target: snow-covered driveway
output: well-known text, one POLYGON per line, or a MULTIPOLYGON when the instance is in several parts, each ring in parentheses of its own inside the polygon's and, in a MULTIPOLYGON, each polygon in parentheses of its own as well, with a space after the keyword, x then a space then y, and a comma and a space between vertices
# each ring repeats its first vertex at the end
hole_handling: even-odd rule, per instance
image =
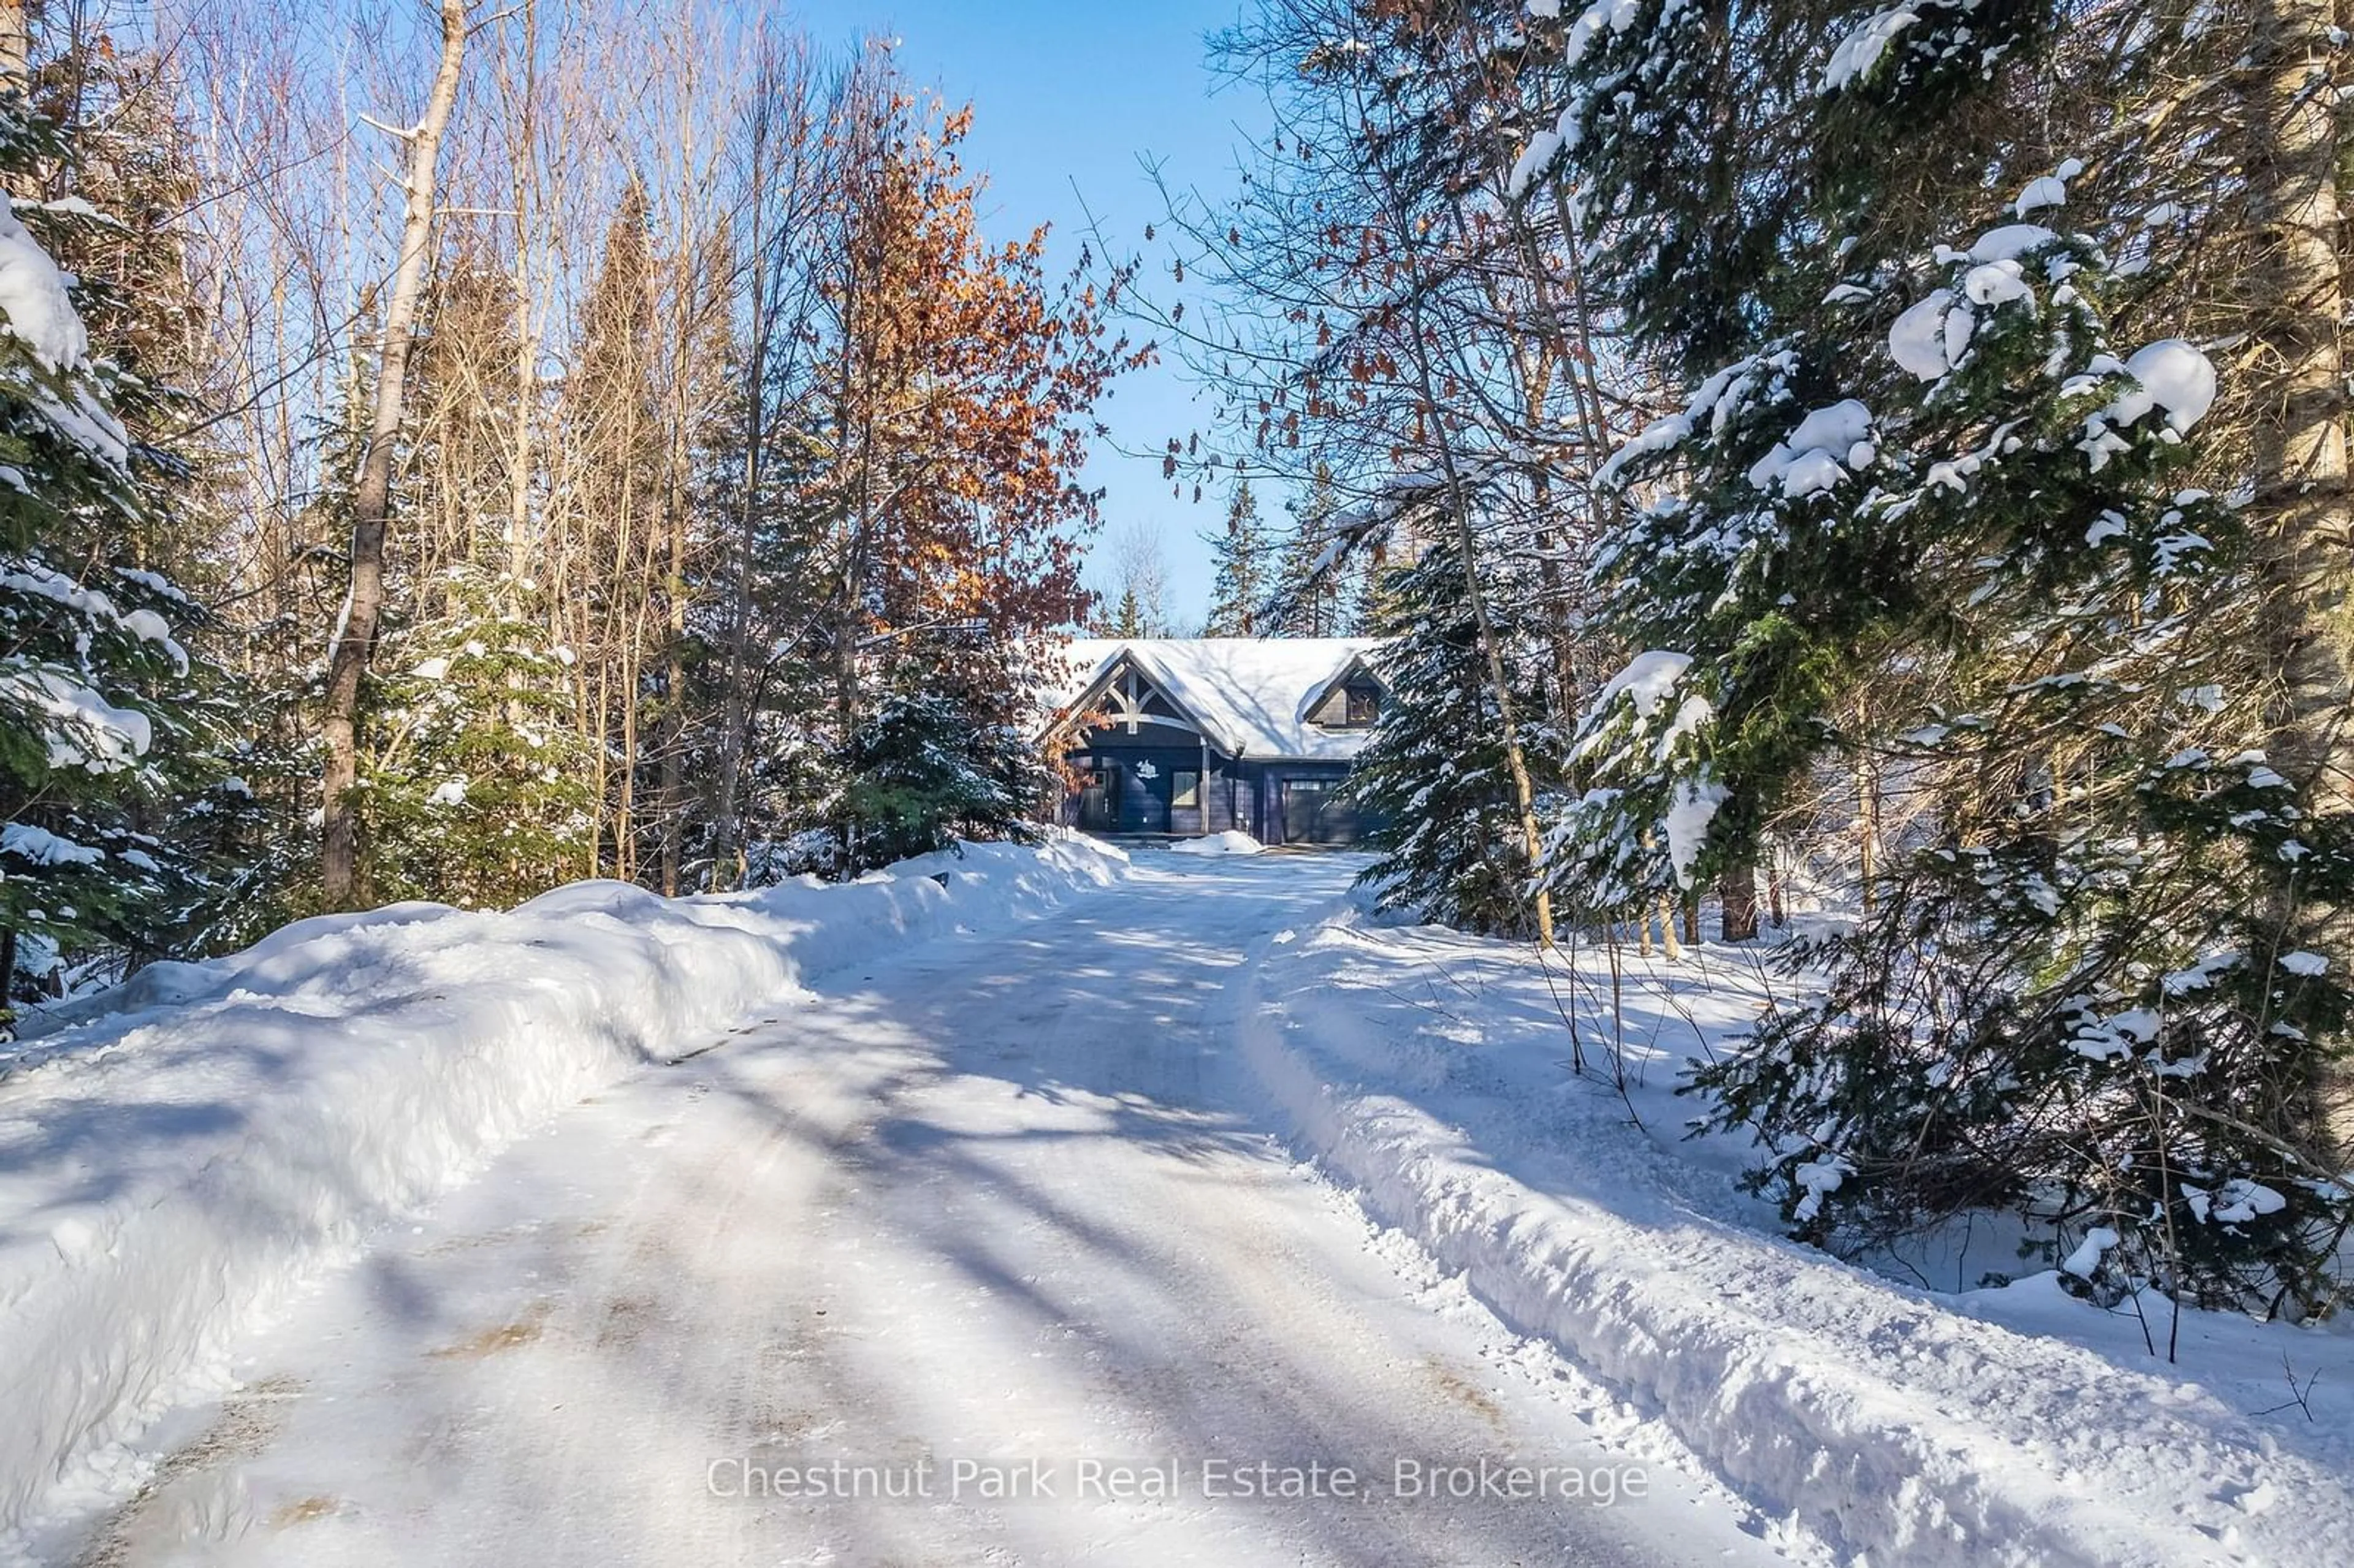
POLYGON ((86 1562, 348 1565, 1108 1563, 1469 1564, 1769 1561, 1725 1495, 1596 1440, 1569 1371, 1496 1322, 1291 1158, 1235 1044, 1228 980, 1248 945, 1333 898, 1354 863, 1295 855, 1203 863, 1150 853, 1130 882, 1005 935, 932 942, 839 977, 822 995, 574 1109, 248 1344, 245 1390, 225 1405, 181 1417, 154 1483, 85 1543, 86 1562), (1542 1465, 1553 1490, 1649 1485, 1612 1504, 1399 1498, 1400 1459, 1542 1465), (733 1497, 787 1466, 801 1486, 833 1462, 927 1499, 821 1501, 733 1497), (1263 1462, 1334 1492, 1339 1465, 1373 1500, 1269 1501, 1234 1495, 1263 1462), (1112 1465, 1175 1462, 1177 1497, 1116 1499, 1112 1465), (1013 1482, 1051 1495, 1009 1500, 985 1493, 1013 1482))

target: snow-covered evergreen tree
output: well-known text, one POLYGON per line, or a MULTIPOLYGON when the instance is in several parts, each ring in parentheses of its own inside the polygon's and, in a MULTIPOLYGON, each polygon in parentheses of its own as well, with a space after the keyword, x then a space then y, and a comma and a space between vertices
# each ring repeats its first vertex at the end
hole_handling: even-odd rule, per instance
POLYGON ((509 607, 514 589, 471 564, 445 567, 430 616, 392 630, 368 688, 363 773, 364 865, 369 896, 377 902, 422 896, 467 906, 502 908, 526 899, 570 873, 588 871, 591 774, 570 717, 569 650, 552 646, 537 620, 509 607))
POLYGON ((906 651, 888 672, 885 697, 850 746, 842 814, 846 823, 846 871, 854 874, 912 856, 949 848, 960 840, 1026 842, 1034 836, 1034 810, 1054 782, 1036 742, 1022 721, 1020 651, 960 649, 945 642, 939 647, 906 651))
POLYGON ((573 717, 572 652, 549 635, 536 582, 513 572, 507 423, 514 412, 482 369, 514 364, 512 302, 504 277, 463 253, 446 260, 433 286, 429 334, 413 358, 419 434, 407 459, 405 484, 411 514, 464 519, 462 527, 412 529, 393 558, 380 649, 362 689, 358 800, 361 889, 371 902, 423 897, 480 907, 505 907, 589 869, 593 767, 573 717))
POLYGON ((2216 424, 2217 366, 2185 333, 2208 309, 2169 246, 2177 164, 2102 141, 2115 83, 2198 82, 2255 39, 2137 31, 2132 6, 2082 27, 2041 7, 1757 7, 1755 29, 1670 3, 1592 8, 1559 20, 1567 107, 1532 145, 1531 171, 1574 166, 1602 279, 1646 349, 1692 370, 1698 389, 1608 465, 1630 516, 1598 570, 1617 637, 1643 653, 1587 713, 1578 747, 1591 784, 1555 834, 1555 874, 1633 900, 1753 853, 1774 808, 1842 752, 1870 748, 1935 805, 1927 835, 1888 868, 1873 916, 1827 948, 1829 994, 1770 1014, 1748 1048, 1698 1075, 1716 1120, 1756 1126, 1773 1154, 1756 1178, 1804 1234, 1852 1246, 1974 1206, 2012 1205, 2049 1225, 2098 1287, 2147 1279, 2200 1299, 2308 1314, 2334 1298, 2331 1255, 2349 1216, 2320 1100, 2348 1017, 2343 963, 2300 937, 2299 905, 2342 909, 2354 885, 2348 818, 2267 761, 2263 649, 2270 524, 2216 424), (2009 141, 2020 93, 2043 102, 2040 149, 2009 141), (1867 686, 1894 720, 1860 732, 1846 718, 1867 686), (1720 112, 1738 104, 1754 130, 1725 139, 1720 112))
MULTIPOLYGON (((1376 889, 1380 907, 1418 911, 1429 919, 1482 932, 1524 936, 1533 931, 1529 874, 1490 670, 1469 601, 1459 550, 1444 544, 1429 548, 1414 566, 1394 570, 1384 587, 1384 617, 1376 632, 1386 639, 1375 658, 1386 690, 1373 736, 1358 759, 1345 789, 1371 822, 1364 843, 1377 857, 1359 881, 1376 889)), ((1492 619, 1517 697, 1533 712, 1542 677, 1535 642, 1515 620, 1529 597, 1509 565, 1499 565, 1489 587, 1492 619)), ((1541 745, 1530 747, 1531 770, 1543 789, 1553 774, 1541 745)))
POLYGON ((1581 794, 1558 796, 1550 809, 1543 875, 1569 909, 1608 921, 1647 917, 1663 897, 1681 902, 1695 891, 1710 829, 1728 793, 1704 747, 1714 714, 1714 672, 1679 652, 1651 649, 1631 661, 1590 700, 1567 754, 1570 773, 1585 785, 1581 794))
POLYGON ((179 738, 158 753, 161 788, 142 793, 131 817, 158 870, 152 887, 122 905, 91 959, 101 979, 155 958, 240 948, 287 916, 287 864, 302 856, 302 805, 290 808, 290 786, 305 785, 317 768, 291 735, 299 690, 257 678, 249 641, 204 608, 230 597, 256 556, 239 495, 252 460, 212 413, 239 396, 224 387, 218 345, 209 335, 220 304, 191 251, 190 217, 207 199, 182 96, 181 58, 106 8, 34 7, 31 111, 56 139, 16 181, 19 216, 70 278, 92 360, 107 367, 113 408, 130 440, 136 511, 106 548, 179 591, 158 607, 179 628, 191 665, 169 696, 179 738))
MULTIPOLYGON (((131 961, 151 955, 197 894, 207 868, 161 832, 175 808, 202 793, 205 687, 218 681, 192 659, 184 640, 199 615, 176 585, 143 563, 140 545, 162 513, 159 455, 139 450, 118 417, 118 370, 93 354, 71 282, 5 197, 0 203, 0 1002, 14 999, 28 980, 54 988, 53 970, 78 951, 103 944, 131 961)), ((19 176, 70 155, 71 143, 55 122, 14 96, 0 103, 0 169, 19 176)))

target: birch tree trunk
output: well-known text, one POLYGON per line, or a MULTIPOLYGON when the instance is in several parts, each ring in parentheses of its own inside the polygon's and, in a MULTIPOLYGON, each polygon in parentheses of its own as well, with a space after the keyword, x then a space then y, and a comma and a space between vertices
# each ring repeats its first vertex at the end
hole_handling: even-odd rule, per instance
POLYGON ((408 148, 405 174, 406 209, 400 248, 381 332, 372 422, 355 488, 347 594, 342 618, 330 642, 323 731, 322 842, 323 895, 328 906, 340 909, 352 904, 356 892, 356 726, 361 685, 377 633, 383 606, 385 546, 396 446, 404 408, 405 376, 432 228, 439 151, 457 95, 466 38, 464 0, 440 0, 441 54, 425 109, 418 123, 402 135, 408 148))
MULTIPOLYGON (((684 751, 686 741, 686 567, 688 522, 686 493, 688 383, 683 373, 678 376, 676 418, 665 466, 664 522, 668 556, 664 582, 666 620, 664 702, 663 706, 659 779, 661 822, 659 873, 661 892, 673 898, 681 893, 684 837, 685 825, 684 751)), ((680 340, 684 344, 687 334, 682 326, 680 340)))
POLYGON ((29 24, 25 0, 0 0, 0 90, 24 90, 29 86, 29 24))
POLYGON ((517 11, 520 30, 520 81, 514 89, 511 148, 515 335, 515 402, 506 537, 507 578, 503 593, 512 607, 519 602, 522 582, 532 574, 531 503, 538 352, 533 271, 534 238, 533 206, 538 37, 536 0, 523 0, 517 11))
POLYGON ((2271 742, 2272 764, 2310 793, 2320 809, 2354 810, 2354 746, 2350 746, 2349 656, 2354 624, 2346 599, 2349 569, 2354 569, 2354 527, 2350 527, 2342 316, 2346 302, 2339 249, 2343 216, 2338 189, 2339 142, 2327 91, 2315 89, 2327 77, 2334 7, 2327 0, 2274 0, 2264 28, 2262 98, 2252 107, 2266 142, 2256 163, 2253 200, 2264 264, 2257 288, 2271 308, 2261 323, 2269 375, 2262 387, 2254 431, 2255 510, 2275 535, 2274 653, 2283 682, 2271 742))
MULTIPOLYGON (((2260 16, 2252 101, 2251 201, 2257 246, 2255 337, 2260 347, 2253 440, 2255 520, 2272 538, 2266 656, 2275 685, 2267 757, 2320 813, 2354 811, 2354 683, 2349 683, 2354 625, 2348 600, 2349 577, 2354 574, 2354 525, 2350 525, 2343 322, 2347 301, 2341 257, 2340 141, 2328 85, 2337 7, 2328 0, 2271 0, 2260 16)), ((2292 883, 2283 889, 2280 944, 2325 952, 2337 970, 2354 962, 2354 911, 2314 906, 2292 883)), ((2344 1149, 2354 1128, 2353 1101, 2342 1069, 2318 1086, 2321 1138, 2344 1149)))

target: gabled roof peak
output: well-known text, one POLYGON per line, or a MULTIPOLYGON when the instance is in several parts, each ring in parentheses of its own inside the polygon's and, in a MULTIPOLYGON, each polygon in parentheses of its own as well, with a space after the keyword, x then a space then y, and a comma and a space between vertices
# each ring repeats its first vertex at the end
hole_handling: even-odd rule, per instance
POLYGON ((1316 701, 1379 647, 1379 640, 1354 638, 1312 639, 1082 639, 1068 645, 1066 678, 1055 688, 1054 706, 1066 714, 1127 661, 1186 714, 1214 746, 1235 756, 1346 761, 1363 747, 1366 732, 1325 730, 1306 721, 1316 701))

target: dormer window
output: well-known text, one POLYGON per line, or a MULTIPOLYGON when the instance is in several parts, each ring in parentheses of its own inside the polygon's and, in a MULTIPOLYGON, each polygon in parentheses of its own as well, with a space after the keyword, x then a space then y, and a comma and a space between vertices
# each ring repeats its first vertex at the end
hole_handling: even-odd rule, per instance
POLYGON ((1352 669, 1340 683, 1325 687, 1306 715, 1310 723, 1324 730, 1349 730, 1372 728, 1378 721, 1382 687, 1376 679, 1362 669, 1352 669))

